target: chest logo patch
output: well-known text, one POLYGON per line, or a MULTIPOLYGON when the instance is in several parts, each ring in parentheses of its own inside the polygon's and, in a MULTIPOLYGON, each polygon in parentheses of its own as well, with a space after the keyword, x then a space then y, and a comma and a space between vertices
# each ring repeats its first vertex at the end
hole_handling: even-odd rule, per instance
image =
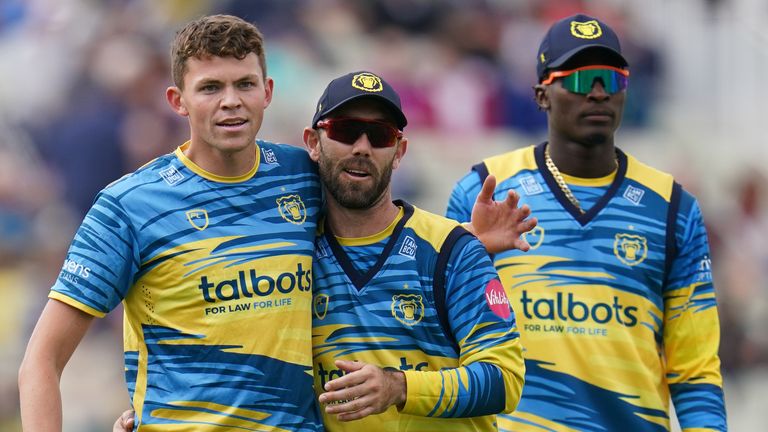
POLYGON ((306 209, 304 204, 299 195, 294 194, 281 197, 276 200, 281 217, 288 222, 299 225, 304 223, 306 219, 306 209))
POLYGON ((410 236, 406 236, 401 246, 399 253, 401 255, 413 258, 415 256, 417 245, 414 239, 410 236))
POLYGON ((623 195, 624 198, 636 205, 640 205, 640 203, 644 194, 644 190, 630 185, 628 186, 623 195))
POLYGON ((536 195, 545 192, 543 188, 532 175, 528 175, 520 178, 519 183, 522 187, 524 191, 527 196, 536 195))
POLYGON ((173 186, 180 182, 184 177, 182 173, 178 171, 175 167, 171 166, 171 167, 165 169, 159 172, 159 174, 163 179, 169 186, 173 186))
POLYGON ((647 241, 645 237, 637 235, 619 233, 621 234, 616 234, 614 244, 614 255, 623 263, 630 266, 634 266, 643 262, 647 256, 647 241))
POLYGON ((262 152, 264 159, 265 162, 271 164, 276 164, 278 161, 276 156, 272 150, 270 149, 262 149, 262 152))
POLYGON ((192 226, 197 230, 202 231, 208 227, 209 221, 208 214, 205 209, 193 209, 186 212, 187 219, 192 226))
POLYGON ((414 326, 422 320, 424 313, 424 308, 422 296, 413 294, 399 294, 392 297, 391 311, 393 316, 402 323, 408 326, 414 326))
POLYGON ((523 239, 529 243, 531 247, 531 251, 537 249, 543 242, 545 233, 544 228, 538 225, 530 231, 523 234, 523 239))
POLYGON ((319 294, 314 297, 313 302, 313 311, 315 315, 319 320, 323 320, 327 313, 329 302, 329 296, 325 294, 319 294))

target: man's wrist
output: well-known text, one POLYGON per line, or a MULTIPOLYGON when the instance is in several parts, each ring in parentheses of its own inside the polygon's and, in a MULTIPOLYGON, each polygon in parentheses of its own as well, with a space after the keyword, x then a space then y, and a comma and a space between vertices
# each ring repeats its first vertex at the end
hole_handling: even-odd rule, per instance
POLYGON ((400 371, 386 371, 389 378, 390 386, 392 393, 392 401, 391 405, 395 405, 398 410, 401 410, 404 406, 407 399, 407 383, 404 372, 400 371))

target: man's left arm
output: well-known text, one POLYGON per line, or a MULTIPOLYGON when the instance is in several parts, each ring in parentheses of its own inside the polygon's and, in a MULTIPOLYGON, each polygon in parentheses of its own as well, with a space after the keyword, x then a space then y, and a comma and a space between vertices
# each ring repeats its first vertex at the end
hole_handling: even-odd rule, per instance
POLYGON ((327 413, 339 415, 340 420, 347 421, 382 412, 394 404, 400 412, 413 415, 433 417, 472 417, 513 411, 520 399, 525 371, 521 346, 513 312, 486 251, 476 239, 467 236, 454 247, 448 266, 446 284, 446 307, 451 335, 459 346, 459 366, 435 371, 390 371, 360 362, 337 362, 336 366, 346 372, 344 376, 328 382, 320 399, 321 404, 337 402, 326 407, 327 413))
POLYGON ((676 229, 677 253, 673 260, 664 294, 664 324, 663 335, 667 369, 667 379, 678 419, 683 431, 727 431, 726 415, 718 353, 720 331, 715 292, 712 279, 708 241, 700 210, 692 196, 684 192, 676 229))
POLYGON ((401 412, 416 415, 439 417, 469 417, 512 412, 516 407, 521 395, 525 371, 519 334, 517 330, 515 316, 497 273, 487 253, 477 241, 468 236, 456 244, 450 258, 446 273, 445 302, 450 333, 459 348, 459 367, 426 372, 406 371, 407 397, 401 412))

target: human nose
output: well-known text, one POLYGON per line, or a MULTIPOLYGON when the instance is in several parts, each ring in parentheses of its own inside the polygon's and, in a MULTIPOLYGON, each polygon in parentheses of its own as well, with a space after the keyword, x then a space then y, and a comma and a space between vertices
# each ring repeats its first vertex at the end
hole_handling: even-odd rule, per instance
POLYGON ((366 133, 363 131, 357 139, 353 144, 353 154, 358 155, 370 155, 372 152, 372 146, 366 133))
POLYGON ((599 80, 595 80, 590 91, 587 96, 592 99, 599 100, 605 100, 609 98, 610 94, 605 89, 602 82, 598 79, 599 80))
POLYGON ((241 107, 242 103, 241 99, 238 93, 235 89, 231 87, 226 87, 222 95, 222 99, 221 104, 222 108, 227 109, 231 109, 241 107))

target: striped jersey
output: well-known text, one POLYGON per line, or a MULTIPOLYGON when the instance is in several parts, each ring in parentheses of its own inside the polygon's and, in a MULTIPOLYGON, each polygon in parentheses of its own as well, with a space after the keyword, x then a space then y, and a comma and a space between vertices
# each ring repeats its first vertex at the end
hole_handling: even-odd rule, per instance
POLYGON ((605 185, 571 187, 587 213, 581 214, 560 189, 544 162, 544 144, 488 158, 457 183, 450 200, 447 215, 458 220, 468 220, 483 178, 492 173, 498 180, 494 198, 503 199, 512 188, 521 196, 520 206, 528 203, 540 224, 525 237, 531 245, 530 252, 509 251, 495 255, 495 264, 518 319, 526 366, 526 382, 517 412, 499 419, 500 429, 510 431, 669 431, 669 399, 673 402, 680 423, 685 430, 727 430, 718 354, 719 327, 707 237, 698 203, 668 175, 654 169, 617 149, 618 169, 605 185))
POLYGON ((519 400, 524 369, 515 318, 492 263, 482 244, 454 222, 396 200, 402 214, 387 229, 371 237, 348 239, 336 238, 327 225, 316 241, 313 331, 313 348, 316 389, 321 392, 325 383, 344 374, 333 365, 336 359, 360 361, 405 372, 408 399, 401 411, 392 406, 384 413, 345 423, 323 414, 327 431, 496 431, 495 413, 513 410, 519 400))
POLYGON ((311 300, 313 247, 321 198, 316 168, 302 148, 256 141, 257 162, 251 172, 236 178, 215 176, 196 165, 183 154, 189 143, 111 184, 100 193, 77 232, 59 276, 49 296, 99 318, 124 302, 124 343, 126 379, 139 431, 196 430, 322 431, 321 419, 314 397, 311 356, 311 300))

